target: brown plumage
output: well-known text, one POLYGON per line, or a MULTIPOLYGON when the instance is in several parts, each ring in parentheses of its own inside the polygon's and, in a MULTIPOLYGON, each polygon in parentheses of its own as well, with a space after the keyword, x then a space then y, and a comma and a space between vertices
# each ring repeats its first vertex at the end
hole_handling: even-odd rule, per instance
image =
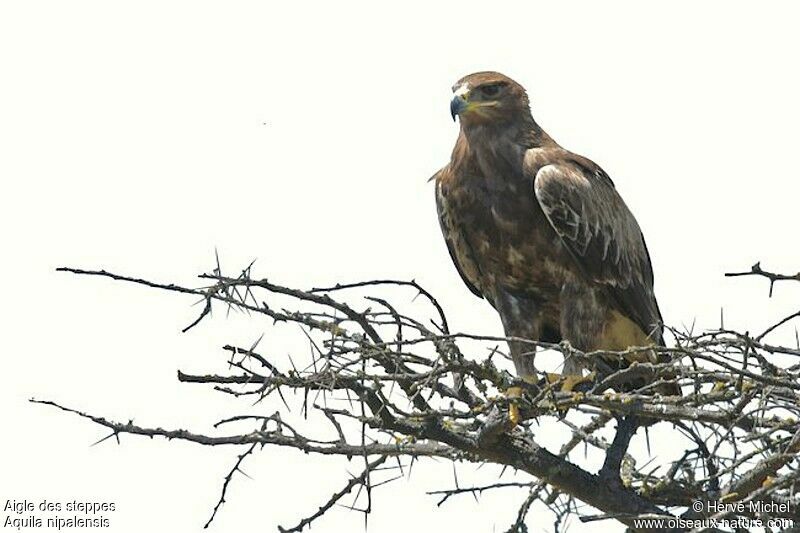
MULTIPOLYGON (((550 342, 569 341, 578 351, 623 350, 629 347, 663 343, 661 317, 653 289, 653 275, 650 258, 641 230, 606 173, 597 164, 558 145, 532 118, 525 89, 510 78, 495 72, 480 72, 464 77, 455 84, 451 112, 460 119, 460 132, 449 164, 435 174, 436 202, 443 234, 455 266, 470 290, 490 303, 499 313, 506 335, 550 342)), ((534 376, 533 353, 516 343, 509 346, 519 376, 529 378, 534 376)), ((581 365, 567 359, 564 374, 581 374, 581 365)))

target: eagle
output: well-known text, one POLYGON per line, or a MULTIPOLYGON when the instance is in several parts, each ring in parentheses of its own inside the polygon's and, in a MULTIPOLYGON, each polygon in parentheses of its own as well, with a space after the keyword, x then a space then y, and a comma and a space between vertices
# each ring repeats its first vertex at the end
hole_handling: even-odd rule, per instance
MULTIPOLYGON (((568 342, 574 349, 584 353, 598 350, 621 351, 633 346, 663 345, 662 318, 654 292, 654 278, 650 256, 640 227, 606 172, 591 160, 561 147, 533 119, 526 90, 518 83, 499 72, 479 72, 462 77, 454 86, 450 109, 453 119, 459 118, 460 130, 449 163, 434 175, 436 203, 442 233, 455 267, 469 290, 488 301, 499 314, 506 336, 550 343, 568 342)), ((535 350, 522 340, 510 341, 509 350, 518 375, 524 381, 536 383, 535 350)), ((585 360, 567 356, 562 371, 565 390, 584 380, 585 360)), ((648 351, 637 360, 654 360, 656 355, 648 351)), ((521 394, 519 387, 506 391, 509 396, 521 394)), ((620 369, 631 360, 613 363, 620 369)))

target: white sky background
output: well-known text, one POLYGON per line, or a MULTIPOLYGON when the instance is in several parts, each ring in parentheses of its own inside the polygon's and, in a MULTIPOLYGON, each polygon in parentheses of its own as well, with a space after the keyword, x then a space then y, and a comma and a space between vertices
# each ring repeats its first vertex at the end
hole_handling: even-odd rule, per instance
MULTIPOLYGON (((797 308, 800 287, 779 284, 771 300, 764 279, 724 279, 723 272, 746 269, 757 260, 775 271, 797 272, 800 91, 798 8, 794 3, 662 2, 661 7, 641 2, 446 2, 377 4, 341 2, 27 2, 0 3, 0 154, 3 304, 2 308, 0 498, 116 501, 111 531, 198 531, 206 520, 238 450, 123 437, 122 444, 89 445, 107 433, 92 424, 26 401, 33 396, 124 421, 205 431, 220 417, 258 410, 202 387, 178 384, 175 371, 223 372, 223 343, 249 344, 266 331, 261 349, 284 364, 289 350, 265 322, 216 316, 190 333, 179 333, 198 313, 192 299, 112 282, 54 273, 59 265, 105 269, 159 280, 195 284, 194 275, 212 268, 215 246, 230 273, 256 257, 256 274, 301 287, 372 278, 415 278, 441 299, 454 330, 501 334, 495 311, 467 291, 452 265, 439 232, 429 177, 447 161, 458 129, 449 116, 450 85, 465 73, 488 69, 506 72, 528 88, 535 118, 563 146, 594 159, 610 174, 645 232, 654 263, 657 293, 667 324, 716 327, 723 306, 727 325, 756 332, 797 308)), ((244 470, 255 479, 236 478, 213 531, 288 527, 314 510, 344 483, 344 462, 270 448, 250 459, 244 470)), ((526 494, 515 492, 453 500, 440 509, 425 492, 452 486, 451 468, 428 461, 416 465, 412 478, 377 489, 368 531, 504 531, 526 494)), ((362 516, 338 509, 316 523, 314 531, 363 530, 362 516)), ((460 484, 489 479, 500 469, 465 466, 458 471, 460 484)), ((549 531, 552 515, 537 509, 528 519, 532 531, 549 531)), ((613 524, 586 526, 573 521, 573 531, 617 529, 613 524)), ((774 339, 793 343, 792 328, 774 339)), ((670 432, 655 445, 666 454, 670 432)))

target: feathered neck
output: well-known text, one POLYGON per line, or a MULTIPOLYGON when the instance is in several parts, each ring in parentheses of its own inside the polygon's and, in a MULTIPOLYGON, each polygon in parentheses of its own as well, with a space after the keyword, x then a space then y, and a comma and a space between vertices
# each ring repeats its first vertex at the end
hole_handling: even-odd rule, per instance
POLYGON ((483 160, 501 158, 510 161, 515 160, 529 149, 552 146, 558 146, 555 142, 534 120, 529 113, 515 116, 515 120, 506 122, 493 122, 482 124, 462 124, 452 155, 452 162, 458 166, 471 160, 483 160))

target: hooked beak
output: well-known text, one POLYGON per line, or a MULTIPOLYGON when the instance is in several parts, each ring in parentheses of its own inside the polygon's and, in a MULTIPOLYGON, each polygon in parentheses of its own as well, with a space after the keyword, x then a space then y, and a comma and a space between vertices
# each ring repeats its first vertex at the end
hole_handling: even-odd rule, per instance
POLYGON ((457 87, 454 87, 454 94, 450 104, 450 110, 452 119, 455 121, 455 117, 464 111, 468 109, 469 105, 469 93, 470 95, 469 86, 465 83, 457 87))
POLYGON ((466 94, 456 94, 453 98, 450 103, 450 111, 453 121, 455 121, 456 116, 466 109, 467 105, 466 94))
POLYGON ((467 108, 467 97, 466 92, 462 94, 456 94, 450 102, 450 116, 453 117, 453 123, 456 119, 456 115, 458 115, 467 108))

